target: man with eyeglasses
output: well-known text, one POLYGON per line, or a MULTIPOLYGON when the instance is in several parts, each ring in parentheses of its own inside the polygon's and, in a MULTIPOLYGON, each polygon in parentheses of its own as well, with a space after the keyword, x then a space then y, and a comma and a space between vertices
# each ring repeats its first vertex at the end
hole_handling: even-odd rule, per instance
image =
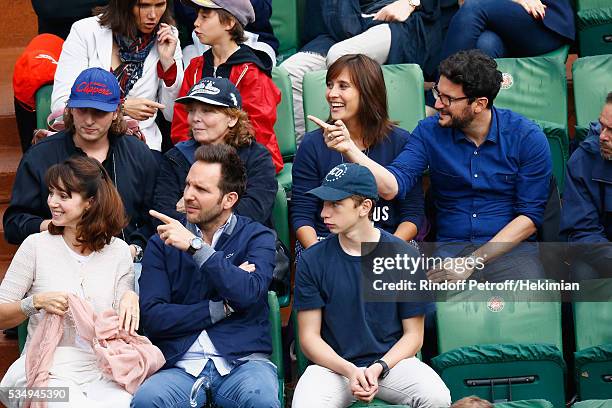
POLYGON ((476 50, 458 52, 444 60, 440 66, 440 79, 434 90, 438 114, 420 122, 403 150, 389 166, 384 167, 372 161, 354 145, 344 126, 331 126, 329 132, 334 137, 326 139, 327 146, 340 152, 348 160, 368 167, 376 177, 380 196, 388 200, 405 195, 415 184, 426 169, 430 169, 431 189, 436 215, 434 222, 437 229, 437 255, 452 258, 455 262, 444 263, 445 268, 430 270, 427 277, 433 281, 453 281, 467 279, 502 281, 509 279, 536 279, 544 276, 536 245, 518 245, 525 240, 535 240, 535 234, 542 221, 548 195, 552 166, 550 151, 545 135, 536 124, 522 116, 509 110, 494 108, 493 102, 500 88, 502 76, 493 59, 476 50))

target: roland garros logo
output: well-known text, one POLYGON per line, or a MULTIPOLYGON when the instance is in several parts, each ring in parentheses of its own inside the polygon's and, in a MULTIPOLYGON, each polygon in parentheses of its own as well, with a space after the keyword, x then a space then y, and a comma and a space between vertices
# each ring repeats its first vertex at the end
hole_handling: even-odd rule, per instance
POLYGON ((513 78, 511 74, 509 73, 503 73, 502 75, 502 79, 501 88, 505 90, 511 88, 513 85, 513 78))
POLYGON ((91 94, 98 94, 107 96, 112 95, 112 93, 105 84, 96 82, 83 82, 78 84, 76 88, 76 92, 80 93, 91 94))

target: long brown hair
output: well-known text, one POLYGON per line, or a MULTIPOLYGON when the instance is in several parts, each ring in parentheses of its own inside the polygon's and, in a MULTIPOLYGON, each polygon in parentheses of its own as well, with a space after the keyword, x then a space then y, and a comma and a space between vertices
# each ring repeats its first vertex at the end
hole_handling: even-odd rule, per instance
POLYGON ((392 130, 394 123, 389 119, 385 84, 381 66, 374 60, 362 54, 349 54, 341 57, 329 66, 326 76, 326 84, 336 78, 346 69, 354 85, 357 89, 360 97, 357 117, 360 125, 363 142, 366 148, 381 142, 392 130))
MULTIPOLYGON (((135 38, 138 32, 137 25, 132 12, 133 8, 138 5, 138 0, 110 0, 107 5, 94 8, 93 15, 100 15, 100 25, 104 27, 110 28, 113 33, 119 34, 131 38, 135 38)), ((175 23, 171 13, 171 7, 168 1, 165 10, 159 22, 174 25, 175 23)))
MULTIPOLYGON (((91 199, 91 205, 83 214, 76 228, 76 239, 81 246, 92 251, 98 251, 111 242, 112 237, 118 235, 128 222, 121 197, 111 181, 107 172, 97 160, 84 156, 74 156, 59 164, 55 164, 46 171, 45 180, 49 190, 54 189, 64 192, 71 197, 74 194, 80 194, 85 199, 91 199)), ((59 235, 63 234, 64 227, 56 226, 51 222, 47 231, 53 235, 59 235)))

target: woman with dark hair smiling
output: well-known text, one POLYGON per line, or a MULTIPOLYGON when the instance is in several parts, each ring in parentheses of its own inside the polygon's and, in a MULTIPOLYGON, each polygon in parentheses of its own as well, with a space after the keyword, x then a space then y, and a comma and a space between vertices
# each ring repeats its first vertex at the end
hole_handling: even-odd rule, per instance
MULTIPOLYGON (((0 328, 14 327, 29 317, 26 350, 11 366, 0 384, 1 387, 24 387, 29 380, 31 373, 26 364, 29 344, 37 328, 49 313, 62 316, 69 312, 68 299, 69 293, 87 301, 98 314, 111 308, 118 312, 118 327, 133 336, 139 325, 139 310, 138 297, 134 291, 134 277, 132 259, 128 245, 120 239, 115 237, 127 223, 121 198, 103 167, 94 159, 86 157, 74 157, 50 168, 45 175, 49 193, 47 201, 52 213, 52 219, 47 231, 31 235, 22 243, 14 257, 0 286, 0 328)), ((132 396, 115 382, 106 378, 98 366, 92 344, 88 343, 76 329, 73 319, 64 319, 63 333, 54 354, 48 374, 49 387, 69 387, 70 407, 128 407, 132 396)), ((0 395, 0 399, 10 407, 18 403, 14 400, 5 401, 7 395, 0 395)))
POLYGON ((157 113, 160 108, 167 121, 172 122, 174 103, 183 79, 183 69, 181 48, 178 39, 178 30, 171 25, 174 23, 166 0, 111 0, 107 6, 99 7, 94 10, 95 17, 87 18, 76 22, 64 44, 55 75, 51 106, 53 113, 63 109, 68 98, 72 84, 80 72, 89 67, 100 67, 113 73, 120 84, 123 113, 136 121, 139 125, 130 127, 142 138, 153 151, 161 151, 162 141, 162 134, 155 121, 157 113))
MULTIPOLYGON (((388 115, 386 90, 381 67, 376 61, 362 54, 350 54, 341 57, 328 68, 326 79, 327 87, 326 98, 330 108, 328 123, 346 126, 352 138, 364 153, 381 165, 389 164, 402 150, 409 137, 408 132, 394 125, 388 115)), ((323 139, 324 131, 320 129, 306 134, 294 160, 293 174, 292 207, 291 216, 298 242, 297 254, 302 248, 307 248, 330 233, 320 216, 323 202, 304 193, 320 185, 321 181, 332 168, 346 161, 340 153, 328 149, 323 139)), ((416 236, 423 219, 423 192, 419 185, 403 200, 380 200, 376 205, 373 216, 373 220, 377 226, 407 241, 413 240, 416 236)), ((327 125, 322 121, 314 118, 321 127, 327 125)))

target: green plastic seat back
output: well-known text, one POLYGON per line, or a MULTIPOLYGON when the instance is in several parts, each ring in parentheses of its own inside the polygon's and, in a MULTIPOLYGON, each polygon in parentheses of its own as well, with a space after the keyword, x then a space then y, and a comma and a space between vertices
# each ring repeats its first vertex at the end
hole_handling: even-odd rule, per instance
POLYGON ((586 0, 578 2, 576 17, 576 24, 579 54, 581 56, 612 54, 612 4, 607 0, 586 0))
POLYGON ((581 291, 592 297, 591 299, 605 299, 605 297, 595 296, 595 292, 602 294, 608 298, 609 302, 601 301, 596 302, 582 301, 574 302, 574 316, 575 328, 576 350, 579 351, 591 347, 606 344, 612 344, 612 298, 612 279, 596 279, 598 280, 586 281, 581 282, 581 291))
POLYGON ((602 55, 579 58, 572 65, 574 98, 576 118, 576 125, 584 128, 588 127, 590 122, 598 120, 608 92, 612 91, 612 55, 602 55))
POLYGON ((612 400, 607 399, 609 400, 590 400, 577 402, 571 406, 573 407, 571 408, 612 408, 612 400))
MULTIPOLYGON (((392 120, 399 122, 399 126, 409 131, 413 130, 419 121, 425 117, 425 108, 423 84, 423 75, 419 66, 414 64, 398 64, 396 65, 386 65, 382 67, 387 92, 389 115, 392 120)), ((325 98, 326 86, 325 81, 326 71, 313 71, 305 74, 303 84, 303 94, 304 116, 313 115, 325 120, 329 117, 329 107, 325 98)), ((306 119, 306 131, 312 131, 317 129, 317 125, 306 119)))
POLYGON ((290 248, 289 223, 288 216, 288 208, 287 197, 284 189, 279 183, 274 203, 272 214, 272 224, 281 242, 288 248, 290 248))
POLYGON ((508 402, 494 404, 494 408, 554 408, 553 404, 546 400, 540 399, 534 399, 532 400, 524 400, 508 402))
POLYGON ((37 128, 42 129, 47 129, 47 118, 51 112, 51 97, 53 86, 51 85, 45 85, 37 90, 35 97, 36 101, 36 124, 37 128))
POLYGON ((279 42, 279 46, 277 60, 279 63, 296 52, 299 47, 299 36, 297 4, 296 0, 272 0, 272 14, 270 20, 274 34, 279 42))
POLYGON ((18 345, 20 354, 22 353, 25 346, 25 344, 27 337, 27 328, 29 320, 27 318, 25 321, 21 323, 18 327, 18 345))
POLYGON ((534 57, 530 58, 509 58, 497 59, 498 68, 503 74, 503 82, 499 93, 494 102, 495 107, 510 109, 528 118, 540 123, 544 122, 548 124, 544 129, 551 147, 551 152, 555 174, 561 193, 564 187, 565 167, 569 154, 569 145, 567 111, 567 92, 565 64, 557 58, 549 57, 534 57), (553 135, 546 129, 556 129, 553 135))
POLYGON ((610 1, 608 0, 576 0, 577 10, 583 10, 601 8, 609 7, 610 5, 610 1))
MULTIPOLYGON (((466 292, 455 294, 452 299, 444 302, 437 302, 437 319, 439 354, 459 347, 483 344, 514 343, 546 343, 555 345, 562 351, 561 320, 561 306, 556 293, 551 293, 548 301, 528 301, 524 292, 520 301, 513 301, 515 295, 511 292, 480 291, 466 292)), ((540 293, 538 300, 542 300, 544 295, 540 293)))
POLYGON ((280 151, 284 161, 292 161, 296 151, 295 129, 294 122, 292 92, 291 84, 288 72, 282 67, 275 67, 272 71, 272 80, 281 92, 281 101, 277 108, 277 118, 274 129, 278 142, 280 151))
POLYGON ((565 64, 567 60, 567 58, 569 54, 570 47, 569 45, 565 45, 563 46, 550 52, 540 55, 538 56, 541 57, 548 57, 553 58, 559 61, 560 63, 565 64))
POLYGON ((272 350, 271 361, 277 366, 277 374, 279 386, 279 399, 281 403, 280 406, 284 406, 284 367, 282 355, 282 345, 281 330, 282 326, 279 303, 275 292, 269 290, 268 294, 269 316, 271 332, 272 345, 273 351, 272 350))

